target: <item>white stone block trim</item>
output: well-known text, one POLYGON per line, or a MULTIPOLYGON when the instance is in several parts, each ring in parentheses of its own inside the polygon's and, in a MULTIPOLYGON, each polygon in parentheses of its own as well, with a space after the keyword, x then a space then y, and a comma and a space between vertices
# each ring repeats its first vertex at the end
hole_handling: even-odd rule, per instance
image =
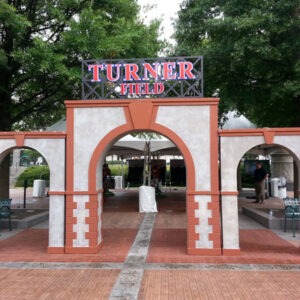
POLYGON ((73 232, 76 232, 77 236, 73 241, 73 247, 89 247, 89 240, 85 238, 85 233, 90 231, 89 230, 89 226, 90 225, 86 224, 85 218, 90 216, 89 215, 89 210, 85 208, 85 204, 90 201, 89 200, 89 195, 73 195, 74 202, 78 203, 77 204, 77 209, 73 209, 73 216, 77 218, 77 224, 73 224, 73 232))
POLYGON ((209 234, 213 232, 213 226, 208 224, 208 219, 212 217, 212 212, 208 207, 208 203, 211 202, 211 196, 201 195, 196 195, 195 198, 195 202, 199 204, 199 209, 195 209, 195 217, 200 219, 199 220, 199 224, 195 226, 195 233, 199 233, 200 237, 198 241, 196 241, 196 248, 211 249, 213 248, 213 241, 209 241, 209 234))

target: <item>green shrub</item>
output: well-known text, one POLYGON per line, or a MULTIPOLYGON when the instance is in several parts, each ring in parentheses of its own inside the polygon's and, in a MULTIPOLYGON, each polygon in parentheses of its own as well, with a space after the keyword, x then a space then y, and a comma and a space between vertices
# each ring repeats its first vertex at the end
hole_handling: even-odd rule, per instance
POLYGON ((24 180, 27 180, 28 182, 28 186, 32 187, 33 185, 33 181, 37 179, 40 179, 49 180, 50 176, 49 166, 32 166, 30 167, 28 167, 18 176, 15 187, 23 187, 24 185, 24 180))
MULTIPOLYGON (((122 174, 122 166, 120 165, 110 165, 109 163, 109 167, 111 171, 111 175, 114 176, 121 176, 122 174)), ((128 166, 126 165, 123 166, 124 170, 124 175, 126 176, 128 173, 128 166)))

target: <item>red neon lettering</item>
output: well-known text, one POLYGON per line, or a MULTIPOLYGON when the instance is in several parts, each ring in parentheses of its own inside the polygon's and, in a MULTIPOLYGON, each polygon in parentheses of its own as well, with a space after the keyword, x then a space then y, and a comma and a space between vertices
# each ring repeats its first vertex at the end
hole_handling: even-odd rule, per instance
POLYGON ((93 77, 91 81, 94 82, 101 82, 101 79, 99 77, 99 69, 103 70, 103 65, 99 64, 91 64, 93 65, 88 65, 88 71, 93 71, 93 77))
POLYGON ((179 79, 195 79, 195 77, 193 73, 192 75, 193 64, 190 62, 178 62, 179 65, 180 75, 178 78, 179 79))
POLYGON ((124 64, 125 70, 125 77, 124 81, 130 81, 135 80, 137 81, 142 79, 137 75, 139 68, 137 64, 124 64))
POLYGON ((144 69, 144 74, 143 81, 148 81, 149 79, 148 74, 151 73, 151 74, 156 81, 158 78, 158 65, 159 65, 158 63, 154 63, 153 66, 154 64, 155 69, 151 66, 152 65, 148 63, 144 63, 143 65, 144 69))
POLYGON ((106 64, 107 72, 107 79, 110 81, 114 82, 119 80, 120 76, 120 70, 121 64, 115 64, 117 65, 112 64, 108 64, 107 66, 106 64), (113 67, 116 67, 116 74, 115 78, 113 78, 113 67))
POLYGON ((129 94, 134 94, 133 90, 134 84, 129 84, 129 94))
POLYGON ((164 85, 161 83, 155 83, 154 86, 154 94, 159 94, 163 93, 164 89, 164 85))
POLYGON ((127 91, 129 84, 121 84, 121 95, 125 95, 127 91))
POLYGON ((135 87, 136 94, 142 94, 142 86, 145 85, 141 83, 137 83, 136 82, 135 87))
POLYGON ((167 63, 162 63, 163 67, 163 75, 162 79, 165 80, 172 80, 176 79, 176 71, 174 75, 173 71, 174 73, 174 69, 176 65, 176 63, 174 62, 165 62, 167 63))
POLYGON ((153 89, 151 92, 149 86, 151 84, 147 83, 145 85, 145 94, 153 94, 153 89))

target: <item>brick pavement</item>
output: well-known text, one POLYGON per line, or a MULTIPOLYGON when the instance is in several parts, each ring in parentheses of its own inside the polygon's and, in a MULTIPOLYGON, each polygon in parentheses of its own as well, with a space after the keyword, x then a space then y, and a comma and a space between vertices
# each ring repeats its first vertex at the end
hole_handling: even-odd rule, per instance
POLYGON ((0 299, 5 300, 45 299, 76 299, 80 300, 87 299, 108 299, 119 272, 119 270, 94 270, 90 269, 86 270, 60 270, 38 269, 0 269, 0 299))
POLYGON ((160 263, 226 263, 271 264, 300 264, 300 249, 287 241, 283 240, 271 231, 266 229, 256 230, 240 230, 240 240, 241 256, 202 256, 188 255, 186 251, 186 229, 177 229, 155 228, 153 231, 148 254, 147 262, 160 263))
POLYGON ((103 228, 107 229, 110 228, 110 229, 117 228, 123 229, 126 228, 133 229, 137 229, 139 228, 144 217, 144 214, 141 214, 137 212, 121 212, 123 213, 109 211, 105 211, 103 214, 103 228))
POLYGON ((220 299, 299 299, 300 291, 300 272, 280 271, 220 271, 216 270, 212 271, 200 271, 196 270, 192 271, 180 270, 145 270, 139 295, 139 300, 162 300, 167 299, 171 300, 220 299))
MULTIPOLYGON (((146 264, 140 267, 145 269, 138 299, 243 299, 284 299, 298 299, 300 294, 299 286, 300 278, 300 249, 289 242, 282 239, 271 231, 259 228, 247 229, 247 225, 240 231, 241 255, 236 257, 218 257, 196 256, 186 255, 186 219, 184 194, 180 192, 171 192, 168 197, 157 200, 159 211, 156 217, 146 264), (295 267, 297 271, 277 271, 290 267, 286 264, 295 267), (264 266, 268 266, 272 271, 265 271, 264 266), (270 264, 284 264, 277 267, 270 264), (160 263, 171 263, 166 266, 160 263), (207 263, 212 265, 206 269, 207 263), (189 263, 201 263, 197 265, 189 263)), ((144 215, 138 213, 137 191, 126 194, 117 191, 116 196, 105 200, 103 218, 104 230, 103 234, 104 242, 103 246, 97 254, 81 255, 72 254, 64 255, 46 254, 48 231, 44 229, 29 229, 0 242, 0 262, 35 262, 36 265, 28 263, 28 267, 15 263, 9 265, 10 269, 6 269, 7 265, 0 263, 0 299, 108 299, 115 284, 126 257, 143 219, 144 215), (99 262, 109 262, 122 263, 119 265, 107 264, 104 271, 99 262), (50 262, 45 264, 38 264, 38 262, 50 262), (65 262, 61 266, 59 262, 65 262)))
POLYGON ((48 238, 48 230, 42 229, 28 229, 10 238, 0 241, 0 261, 13 261, 17 262, 21 261, 46 262, 124 262, 129 250, 136 235, 138 229, 103 229, 103 246, 97 254, 47 254, 48 238))

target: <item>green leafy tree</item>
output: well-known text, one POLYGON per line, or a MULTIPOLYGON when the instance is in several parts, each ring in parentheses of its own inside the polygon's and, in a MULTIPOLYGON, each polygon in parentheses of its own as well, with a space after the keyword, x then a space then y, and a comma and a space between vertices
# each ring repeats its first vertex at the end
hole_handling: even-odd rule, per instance
POLYGON ((64 112, 64 99, 81 99, 81 60, 95 58, 100 59, 155 56, 162 46, 162 42, 158 41, 159 21, 154 21, 148 26, 144 25, 139 18, 139 7, 135 0, 59 0, 55 1, 43 0, 0 0, 0 131, 15 129, 38 129, 43 128, 59 119, 64 112))
POLYGON ((204 55, 204 91, 207 96, 221 96, 221 112, 225 112, 231 109, 236 109, 250 119, 259 126, 300 126, 300 83, 299 79, 300 65, 300 39, 299 0, 248 0, 244 1, 236 0, 186 0, 182 3, 178 19, 175 24, 176 30, 175 37, 177 44, 175 51, 177 55, 204 55))

